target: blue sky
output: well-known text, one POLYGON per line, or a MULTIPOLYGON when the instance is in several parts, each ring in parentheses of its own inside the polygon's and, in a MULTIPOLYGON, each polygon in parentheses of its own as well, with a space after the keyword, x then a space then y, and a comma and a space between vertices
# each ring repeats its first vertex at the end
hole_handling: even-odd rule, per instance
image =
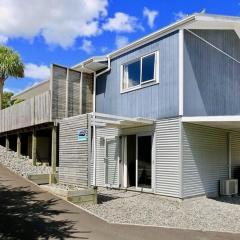
POLYGON ((24 79, 7 79, 5 86, 5 90, 9 90, 16 93, 48 78, 50 64, 53 63, 69 66, 69 67, 93 55, 103 55, 156 30, 194 12, 199 12, 204 9, 208 13, 240 16, 240 0, 140 0, 40 0, 0 0, 0 43, 11 47, 19 52, 26 66, 24 79))

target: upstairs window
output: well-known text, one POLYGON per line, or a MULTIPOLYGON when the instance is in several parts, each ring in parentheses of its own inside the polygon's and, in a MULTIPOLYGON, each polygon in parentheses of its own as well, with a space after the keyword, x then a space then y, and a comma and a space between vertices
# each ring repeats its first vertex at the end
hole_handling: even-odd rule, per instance
POLYGON ((122 91, 129 90, 137 88, 144 86, 157 82, 157 78, 158 56, 157 52, 155 52, 132 61, 126 64, 122 65, 122 91))

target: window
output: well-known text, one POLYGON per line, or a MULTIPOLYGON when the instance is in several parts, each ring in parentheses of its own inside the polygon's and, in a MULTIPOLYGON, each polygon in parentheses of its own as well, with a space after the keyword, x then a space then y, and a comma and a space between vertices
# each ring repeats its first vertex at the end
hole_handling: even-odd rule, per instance
POLYGON ((155 52, 130 62, 126 64, 122 65, 122 90, 135 89, 133 88, 144 86, 144 84, 157 82, 157 73, 156 69, 158 64, 157 63, 157 52, 155 52))

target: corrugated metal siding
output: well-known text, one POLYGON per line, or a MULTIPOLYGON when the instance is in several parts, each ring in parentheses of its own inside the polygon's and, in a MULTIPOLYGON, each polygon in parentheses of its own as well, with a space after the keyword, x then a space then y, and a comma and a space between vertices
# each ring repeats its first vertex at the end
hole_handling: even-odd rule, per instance
POLYGON ((189 197, 197 195, 207 194, 217 194, 219 190, 219 179, 226 179, 228 176, 228 140, 227 133, 225 130, 203 126, 191 124, 184 123, 183 126, 183 197, 189 197))
MULTIPOLYGON (((105 169, 105 138, 110 138, 119 136, 118 135, 118 129, 112 128, 97 128, 96 135, 97 142, 96 145, 97 150, 96 153, 96 185, 99 186, 104 186, 105 184, 105 178, 106 174, 105 169)), ((117 148, 119 147, 117 143, 116 147, 117 148)), ((119 175, 117 170, 117 176, 119 175)), ((116 163, 117 161, 119 159, 116 159, 116 163)), ((92 165, 92 170, 93 168, 93 163, 92 165)), ((93 180, 92 178, 92 182, 93 184, 93 180)), ((116 149, 116 150, 117 152, 118 150, 116 149)))
POLYGON ((231 156, 232 174, 232 178, 236 178, 240 179, 240 133, 238 132, 232 132, 231 135, 231 156))
POLYGON ((181 172, 180 153, 180 121, 178 118, 159 120, 156 122, 155 141, 156 146, 155 161, 155 191, 160 194, 168 196, 176 197, 180 197, 181 172))
POLYGON ((88 129, 87 115, 81 115, 75 117, 63 119, 60 123, 59 134, 59 182, 66 184, 76 184, 82 186, 88 186, 88 141, 83 141, 79 142, 77 137, 78 129, 88 129))
POLYGON ((124 55, 112 60, 111 65, 111 71, 105 75, 101 75, 97 80, 96 93, 96 111, 98 112, 122 116, 139 117, 158 118, 174 116, 178 116, 178 31, 171 34, 124 55), (159 50, 159 84, 147 87, 122 94, 120 92, 121 65, 131 60, 152 52, 156 51, 159 50))
MULTIPOLYGON (((184 68, 184 115, 192 116, 199 115, 236 115, 240 114, 240 97, 239 99, 240 86, 239 82, 240 70, 239 64, 215 49, 187 31, 185 31, 184 68)), ((239 60, 240 60, 240 42, 236 33, 232 30, 195 30, 193 31, 229 54, 239 60)))

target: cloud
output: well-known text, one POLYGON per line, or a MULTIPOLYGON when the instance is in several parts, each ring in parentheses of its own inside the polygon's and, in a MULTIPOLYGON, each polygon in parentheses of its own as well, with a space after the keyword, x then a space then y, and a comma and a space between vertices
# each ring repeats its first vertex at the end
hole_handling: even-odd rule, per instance
POLYGON ((180 12, 174 13, 174 17, 176 21, 179 20, 180 20, 188 16, 188 14, 182 12, 182 11, 178 11, 180 12))
POLYGON ((100 50, 102 53, 106 53, 108 51, 108 47, 104 46, 100 48, 100 50))
POLYGON ((158 11, 154 10, 149 10, 148 8, 144 7, 143 12, 143 16, 147 18, 148 24, 150 28, 153 28, 154 27, 154 23, 156 18, 158 14, 158 11))
POLYGON ((32 79, 41 80, 45 80, 49 78, 50 76, 50 68, 48 66, 44 65, 38 65, 31 63, 29 63, 25 65, 25 77, 31 78, 32 79))
POLYGON ((7 38, 16 38, 20 37, 28 39, 32 39, 38 35, 42 36, 47 44, 59 45, 64 48, 69 47, 73 45, 77 37, 87 37, 94 36, 100 33, 99 26, 99 20, 103 17, 107 15, 108 0, 50 0, 46 1, 34 0, 23 1, 15 0, 0 0, 0 36, 3 36, 7 38))
POLYGON ((113 32, 126 32, 130 33, 135 31, 138 29, 143 29, 143 28, 138 21, 139 20, 135 17, 121 12, 116 12, 113 18, 108 18, 107 22, 104 24, 103 24, 102 28, 105 30, 113 32))
POLYGON ((82 50, 88 54, 91 54, 94 50, 94 46, 92 45, 92 41, 84 39, 83 38, 82 45, 79 49, 82 50))
POLYGON ((8 37, 1 35, 0 36, 0 44, 6 44, 8 40, 8 37))
POLYGON ((128 38, 124 36, 116 36, 115 43, 115 44, 118 49, 123 47, 127 45, 129 42, 128 38))
POLYGON ((4 87, 3 91, 6 92, 11 92, 15 94, 21 91, 21 89, 15 88, 4 87))

